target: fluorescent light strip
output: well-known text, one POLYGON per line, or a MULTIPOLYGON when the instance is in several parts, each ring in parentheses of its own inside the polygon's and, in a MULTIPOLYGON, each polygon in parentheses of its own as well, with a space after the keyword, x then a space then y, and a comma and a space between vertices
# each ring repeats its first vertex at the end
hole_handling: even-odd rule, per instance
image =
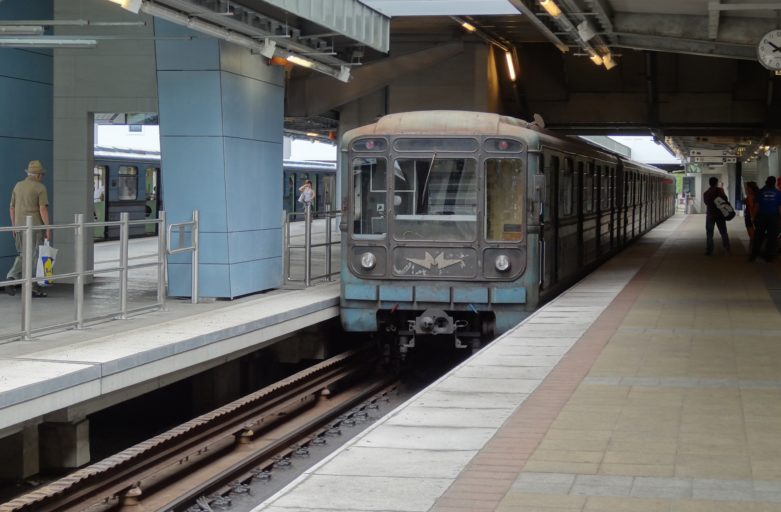
POLYGON ((511 81, 515 82, 517 77, 514 62, 513 56, 510 51, 505 52, 505 57, 508 69, 509 74, 511 81))
POLYGON ((91 48, 97 46, 97 41, 93 39, 65 38, 50 36, 43 36, 39 37, 0 37, 0 47, 27 48, 91 48))
POLYGON ((20 35, 39 36, 43 35, 44 31, 44 26, 18 26, 0 26, 0 35, 20 35))

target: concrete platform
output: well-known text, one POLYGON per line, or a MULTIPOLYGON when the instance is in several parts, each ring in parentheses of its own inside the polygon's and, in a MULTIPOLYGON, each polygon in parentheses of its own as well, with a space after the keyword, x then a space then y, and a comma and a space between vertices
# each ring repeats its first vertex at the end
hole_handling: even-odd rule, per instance
POLYGON ((270 512, 328 511, 544 511, 548 512, 597 511, 781 511, 781 321, 781 315, 773 297, 779 287, 779 264, 747 263, 742 222, 729 223, 734 254, 704 257, 704 215, 678 216, 669 220, 515 328, 389 415, 254 510, 270 512))
MULTIPOLYGON (((276 339, 306 327, 338 316, 339 283, 318 285, 304 290, 276 290, 231 301, 206 300, 194 306, 187 300, 168 299, 167 310, 138 314, 127 319, 93 323, 83 330, 67 330, 37 335, 33 341, 5 340, 0 346, 0 438, 20 430, 24 424, 34 424, 47 414, 66 410, 65 419, 82 416, 101 407, 148 392, 261 348, 276 339)), ((73 318, 72 288, 66 284, 48 288, 49 297, 33 300, 34 327, 63 323, 73 318)), ((118 275, 101 274, 86 290, 87 317, 117 311, 118 275)), ((155 303, 157 278, 155 268, 145 268, 130 276, 130 307, 155 303)), ((2 293, 0 297, 0 335, 18 331, 20 322, 20 296, 11 297, 2 293)), ((135 262, 154 261, 157 238, 130 240, 130 258, 135 262)), ((119 242, 108 242, 95 245, 96 269, 116 266, 119 242)), ((295 223, 291 230, 295 238, 303 238, 303 224, 295 223)), ((325 237, 316 225, 315 237, 325 237)))

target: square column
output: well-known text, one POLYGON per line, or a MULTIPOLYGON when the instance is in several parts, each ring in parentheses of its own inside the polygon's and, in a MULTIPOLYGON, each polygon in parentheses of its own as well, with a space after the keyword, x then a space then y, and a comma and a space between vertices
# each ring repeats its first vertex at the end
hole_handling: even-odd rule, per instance
MULTIPOLYGON (((163 195, 169 223, 188 220, 194 208, 200 211, 200 296, 231 298, 281 286, 283 265, 281 224, 284 87, 283 69, 266 65, 263 58, 235 45, 217 40, 161 20, 154 20, 157 37, 194 37, 187 40, 158 39, 156 46, 160 121, 163 195)), ((168 268, 170 296, 190 296, 190 257, 186 254, 170 257, 168 268)))

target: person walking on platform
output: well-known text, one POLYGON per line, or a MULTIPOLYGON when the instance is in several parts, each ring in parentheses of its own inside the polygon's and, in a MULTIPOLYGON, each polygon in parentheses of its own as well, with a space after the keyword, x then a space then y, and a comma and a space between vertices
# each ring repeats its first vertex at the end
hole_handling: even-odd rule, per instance
MULTIPOLYGON (((24 226, 28 215, 33 217, 33 225, 49 225, 48 202, 48 197, 46 188, 42 181, 45 171, 39 159, 30 161, 26 170, 27 178, 17 183, 12 192, 9 210, 12 226, 24 226)), ((13 232, 17 256, 12 267, 7 274, 7 279, 12 280, 21 279, 23 275, 24 262, 24 237, 23 232, 13 232)), ((42 244, 44 239, 51 240, 51 229, 44 230, 36 230, 32 231, 33 262, 37 260, 38 247, 42 244)), ((33 297, 45 297, 46 295, 37 284, 33 284, 33 297)), ((13 296, 21 285, 10 285, 5 287, 6 293, 13 296)))
POLYGON ((754 217, 756 214, 756 203, 759 190, 757 184, 753 181, 745 182, 745 189, 746 195, 744 199, 744 221, 750 241, 750 247, 752 247, 755 234, 754 217))
POLYGON ((779 228, 779 216, 781 213, 781 191, 776 189, 776 178, 770 175, 766 180, 764 187, 758 191, 755 221, 755 234, 750 257, 750 261, 754 261, 760 255, 760 251, 764 242, 765 248, 764 258, 768 261, 772 261, 775 256, 777 239, 779 228))
POLYGON ((714 235, 714 225, 717 227, 721 237, 723 246, 726 253, 730 253, 730 243, 727 230, 726 222, 722 214, 713 201, 720 196, 724 201, 728 201, 723 189, 718 186, 718 178, 712 176, 709 180, 710 187, 703 195, 703 201, 707 207, 706 212, 706 255, 712 255, 714 247, 713 237, 714 235))

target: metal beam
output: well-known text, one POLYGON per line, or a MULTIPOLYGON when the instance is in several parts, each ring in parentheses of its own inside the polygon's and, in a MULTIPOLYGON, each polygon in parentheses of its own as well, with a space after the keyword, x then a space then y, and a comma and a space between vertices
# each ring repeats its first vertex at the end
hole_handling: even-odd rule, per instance
POLYGON ((618 42, 613 46, 639 50, 658 51, 694 55, 756 61, 756 49, 754 45, 732 44, 713 41, 678 38, 645 34, 640 34, 621 32, 615 32, 619 37, 618 42))
POLYGON ((569 51, 569 47, 564 43, 559 38, 548 26, 539 19, 531 8, 527 6, 524 0, 508 0, 517 10, 528 18, 530 22, 538 28, 546 38, 556 46, 562 53, 566 53, 569 51))
POLYGON ((386 54, 389 48, 390 18, 364 4, 357 0, 302 1, 298 0, 262 0, 268 4, 279 8, 317 24, 342 34, 347 37, 386 54))
POLYGON ((721 5, 721 0, 717 0, 710 2, 709 6, 708 25, 708 38, 715 41, 718 37, 718 33, 720 17, 720 11, 717 7, 721 5))
POLYGON ((752 11, 775 10, 781 10, 781 3, 753 4, 720 4, 720 2, 709 2, 709 10, 728 11, 752 11))

